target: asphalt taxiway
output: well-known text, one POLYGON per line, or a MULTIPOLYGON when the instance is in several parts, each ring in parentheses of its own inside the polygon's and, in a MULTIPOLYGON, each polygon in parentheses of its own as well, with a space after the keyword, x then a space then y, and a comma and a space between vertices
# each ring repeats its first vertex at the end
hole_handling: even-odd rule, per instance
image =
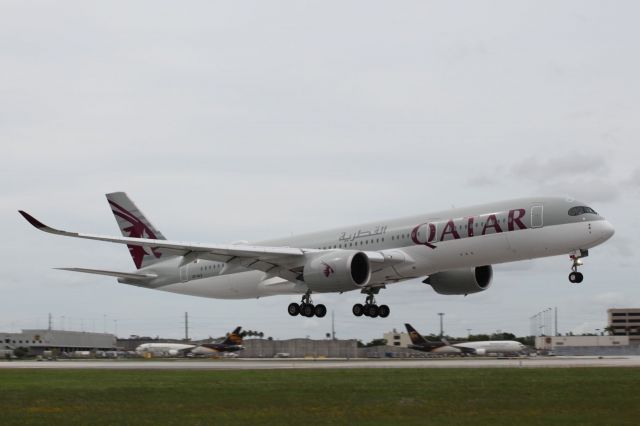
POLYGON ((540 357, 503 359, 487 358, 441 359, 278 359, 215 359, 181 360, 69 360, 47 361, 0 361, 0 369, 107 369, 130 370, 256 370, 271 369, 275 370, 314 369, 391 368, 564 368, 587 367, 640 367, 640 356, 610 357, 583 357, 540 357))

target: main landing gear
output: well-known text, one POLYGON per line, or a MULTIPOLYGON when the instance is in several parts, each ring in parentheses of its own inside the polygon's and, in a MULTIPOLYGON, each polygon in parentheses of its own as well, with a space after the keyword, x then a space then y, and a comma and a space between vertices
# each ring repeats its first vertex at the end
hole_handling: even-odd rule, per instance
POLYGON ((358 303, 353 306, 352 311, 355 316, 359 317, 363 315, 373 318, 378 317, 385 318, 389 316, 390 312, 390 308, 384 304, 379 306, 376 304, 374 295, 379 292, 379 288, 372 288, 361 291, 367 294, 366 300, 364 305, 358 303))
POLYGON ((578 250, 569 256, 573 263, 571 267, 572 271, 569 275, 569 281, 572 283, 581 283, 584 277, 582 273, 578 272, 578 267, 584 263, 580 259, 588 256, 588 250, 578 250))
POLYGON ((325 316, 327 312, 327 307, 323 304, 313 305, 311 299, 310 292, 303 296, 300 304, 294 303, 289 304, 288 308, 288 312, 290 316, 295 316, 299 315, 307 317, 311 317, 315 316, 321 318, 325 316))

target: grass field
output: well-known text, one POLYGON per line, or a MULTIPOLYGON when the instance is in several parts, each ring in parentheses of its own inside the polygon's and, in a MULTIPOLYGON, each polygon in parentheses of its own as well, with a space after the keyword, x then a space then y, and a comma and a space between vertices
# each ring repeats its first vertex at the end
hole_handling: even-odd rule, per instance
POLYGON ((85 424, 96 425, 135 424, 177 425, 258 424, 352 424, 527 425, 640 425, 640 369, 610 368, 484 369, 401 369, 213 371, 33 370, 0 370, 0 425, 52 425, 85 424))

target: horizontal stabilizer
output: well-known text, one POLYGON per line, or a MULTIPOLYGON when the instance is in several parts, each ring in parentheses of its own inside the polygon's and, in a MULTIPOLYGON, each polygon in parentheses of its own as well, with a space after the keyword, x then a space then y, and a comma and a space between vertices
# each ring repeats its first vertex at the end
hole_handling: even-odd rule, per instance
POLYGON ((86 273, 102 275, 110 276, 119 278, 123 278, 129 280, 142 282, 149 281, 158 277, 154 274, 142 274, 132 273, 113 271, 92 269, 80 268, 53 268, 55 269, 69 271, 86 273))

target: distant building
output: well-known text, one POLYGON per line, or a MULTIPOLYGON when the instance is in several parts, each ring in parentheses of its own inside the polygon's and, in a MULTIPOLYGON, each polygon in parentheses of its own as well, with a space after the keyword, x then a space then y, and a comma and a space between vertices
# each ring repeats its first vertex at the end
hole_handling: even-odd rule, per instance
POLYGON ((546 350, 550 350, 554 351, 559 348, 570 347, 604 347, 627 346, 629 345, 629 338, 626 336, 616 336, 594 335, 592 336, 540 336, 536 337, 535 349, 546 350))
POLYGON ((249 358, 271 358, 285 354, 289 357, 294 358, 312 357, 333 358, 354 358, 358 356, 356 340, 322 340, 300 339, 279 340, 257 339, 245 339, 243 343, 245 349, 237 353, 240 357, 249 358))
POLYGON ((613 336, 628 336, 631 344, 640 344, 640 308, 617 308, 615 309, 608 309, 608 325, 613 331, 613 336))
POLYGON ((384 333, 383 336, 387 343, 387 346, 400 347, 406 348, 411 344, 411 340, 407 332, 398 332, 395 328, 390 332, 384 333))
POLYGON ((116 337, 112 334, 88 332, 38 329, 26 329, 19 333, 8 333, 0 332, 0 350, 13 350, 20 347, 27 348, 31 354, 41 354, 45 351, 53 351, 59 354, 63 352, 68 353, 72 353, 78 351, 90 351, 99 350, 104 351, 113 350, 116 346, 116 337))

